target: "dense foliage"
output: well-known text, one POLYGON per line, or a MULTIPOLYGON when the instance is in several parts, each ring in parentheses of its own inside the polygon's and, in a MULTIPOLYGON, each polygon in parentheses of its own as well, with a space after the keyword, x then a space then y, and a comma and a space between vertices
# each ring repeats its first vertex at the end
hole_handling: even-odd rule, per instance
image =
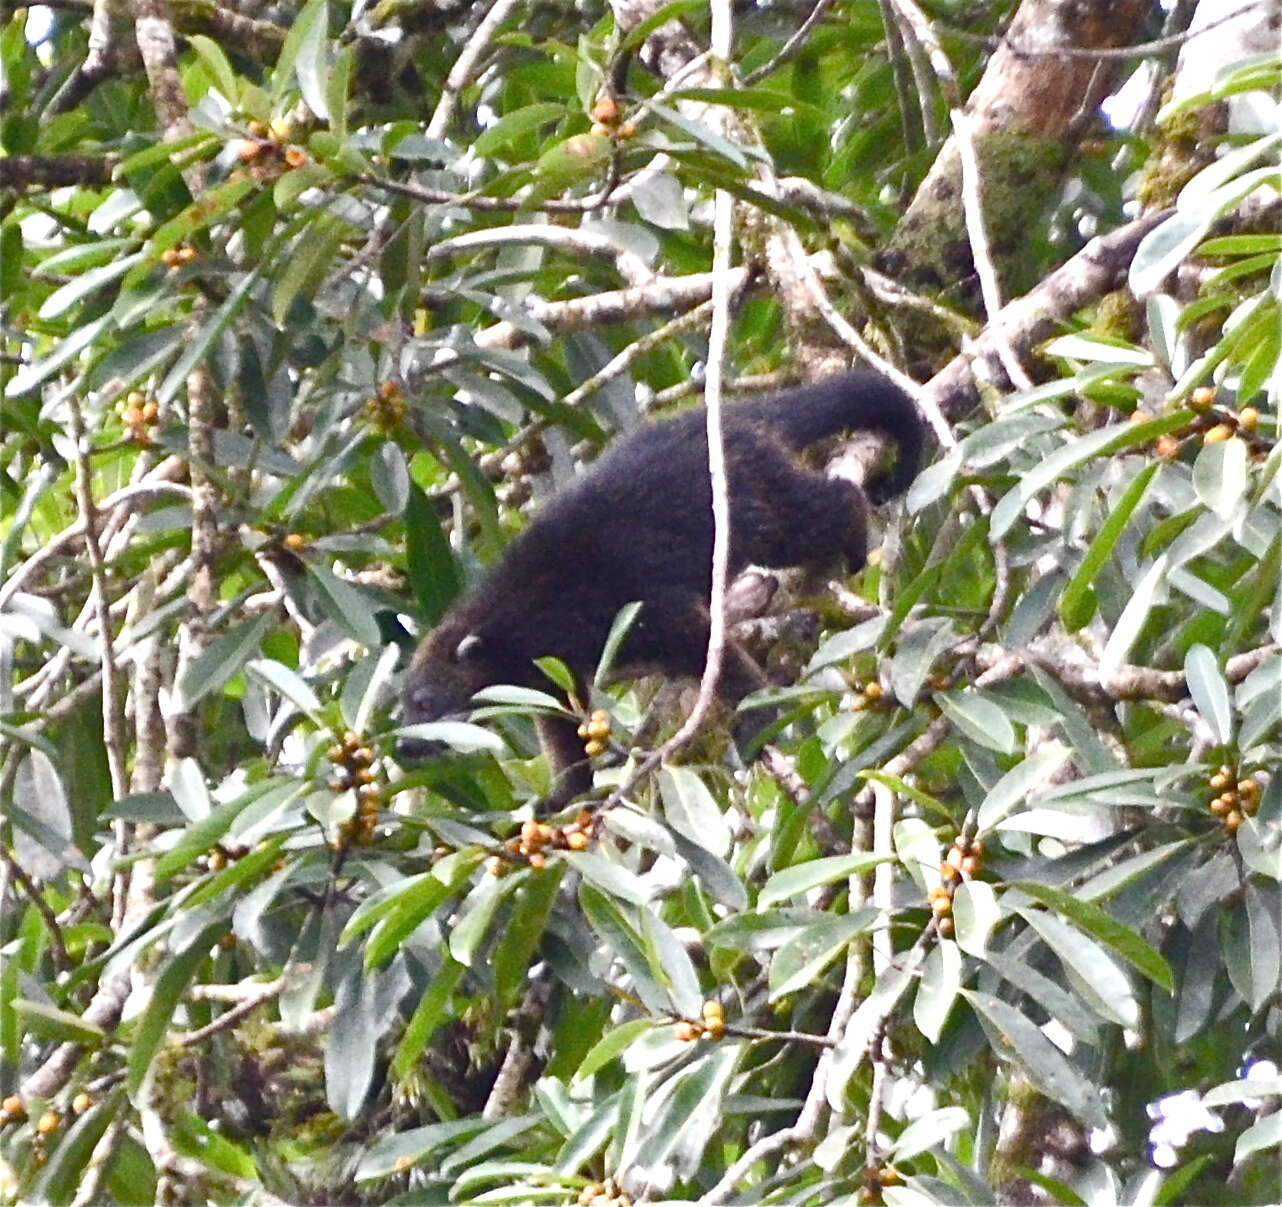
MULTIPOLYGON (((1221 64, 1213 87, 1076 146, 1020 247, 993 247, 1002 283, 1032 289, 1102 233, 1161 208, 1117 279, 1033 348, 1016 324, 1004 338, 1029 379, 944 391, 961 345, 992 330, 972 274, 920 298, 873 268, 935 157, 948 91, 907 104, 904 5, 843 0, 781 57, 810 7, 762 4, 736 15, 733 74, 699 75, 708 6, 538 5, 425 4, 93 5, 4 10, 1 163, 0 705, 3 884, 0 1077, 5 1202, 567 1202, 982 1203, 1039 1193, 1063 1203, 1269 1203, 1277 1186, 1282 683, 1278 56, 1221 64), (409 649, 547 496, 623 429, 693 399, 705 368, 716 189, 735 197, 738 241, 728 392, 800 374, 812 349, 767 248, 786 231, 855 335, 925 384, 940 439, 866 571, 835 588, 781 593, 762 657, 781 670, 776 759, 737 764, 720 721, 679 757, 635 784, 630 773, 689 706, 652 682, 598 683, 580 700, 551 661, 546 692, 495 688, 469 722, 441 723, 454 757, 408 767, 395 759, 395 689, 409 649), (599 757, 596 796, 548 817, 537 806, 550 781, 530 718, 571 709, 599 757), (684 82, 671 63, 683 39, 694 44, 684 82)), ((931 7, 962 90, 973 86, 1013 5, 931 7)))

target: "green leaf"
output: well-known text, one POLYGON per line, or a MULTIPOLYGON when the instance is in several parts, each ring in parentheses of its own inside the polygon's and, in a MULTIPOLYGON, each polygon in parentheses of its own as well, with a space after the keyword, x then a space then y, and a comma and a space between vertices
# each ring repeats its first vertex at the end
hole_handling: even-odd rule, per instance
POLYGON ((202 34, 187 34, 186 41, 205 67, 214 83, 225 99, 235 108, 239 98, 239 87, 237 77, 228 59, 219 44, 202 34))
POLYGON ((216 344, 242 307, 265 267, 268 259, 264 259, 242 278, 213 315, 187 344, 185 351, 171 368, 156 392, 156 401, 162 409, 175 397, 179 389, 184 386, 193 368, 202 361, 211 348, 216 344))
POLYGON ((263 613, 235 627, 209 645, 188 667, 179 685, 180 696, 188 708, 205 695, 220 688, 242 668, 257 653, 262 640, 275 624, 275 616, 270 612, 263 613))
POLYGON ((520 873, 501 879, 487 876, 477 885, 460 906, 449 941, 449 954, 461 964, 471 967, 489 933, 499 906, 517 887, 524 874, 520 873))
POLYGON ((623 964, 633 982, 633 990, 651 1014, 666 1015, 674 1010, 669 993, 653 978, 649 954, 638 927, 632 921, 629 913, 619 903, 593 884, 585 881, 579 887, 579 898, 586 920, 599 937, 623 964))
POLYGON ((290 249, 283 271, 276 277, 272 292, 270 313, 277 326, 284 327, 291 307, 298 298, 310 298, 332 266, 336 253, 347 228, 345 224, 322 212, 317 212, 306 225, 290 249))
POLYGON ((850 855, 822 857, 792 866, 772 875, 763 887, 758 898, 758 908, 762 909, 808 892, 817 887, 862 874, 893 858, 892 856, 864 852, 850 855))
POLYGON ((1217 444, 1205 445, 1199 450, 1193 469, 1193 486, 1198 497, 1212 512, 1226 520, 1230 519, 1239 502, 1244 496, 1250 481, 1247 444, 1240 437, 1234 436, 1217 444))
POLYGON ((770 964, 769 979, 769 1001, 774 1002, 813 983, 823 972, 848 946, 852 938, 870 928, 880 915, 878 910, 867 906, 850 914, 825 918, 805 928, 780 946, 770 964))
POLYGON ((960 885, 953 895, 953 913, 957 945, 969 954, 982 957, 986 954, 989 936, 1002 918, 1002 909, 998 902, 992 885, 980 880, 971 880, 960 885))
POLYGON ((321 710, 321 703, 312 688, 292 669, 273 659, 260 659, 247 662, 245 668, 247 673, 273 689, 293 704, 304 714, 316 720, 321 710))
POLYGON ((574 1081, 579 1083, 607 1065, 631 1046, 636 1040, 652 1031, 656 1025, 652 1020, 642 1018, 623 1023, 606 1033, 589 1051, 574 1074, 574 1081))
POLYGON ((927 955, 921 978, 914 1001, 913 1012, 914 1021, 921 1034, 932 1044, 936 1044, 961 987, 962 958, 960 949, 955 942, 941 938, 927 955))
POLYGON ((983 746, 1004 754, 1012 753, 1016 748, 1016 735, 1013 725, 999 706, 970 689, 949 693, 935 693, 933 697, 945 715, 961 733, 983 746))
POLYGON ((500 736, 480 726, 468 722, 448 721, 438 721, 405 726, 394 731, 395 737, 407 737, 432 742, 440 742, 461 753, 471 753, 479 751, 487 751, 498 754, 506 751, 506 744, 500 736))
POLYGON ((714 1046, 711 1052, 700 1057, 686 1076, 680 1078, 679 1086, 646 1127, 633 1163, 639 1168, 653 1168, 665 1162, 685 1137, 693 1130, 695 1135, 708 1133, 708 1120, 716 1120, 721 1115, 721 1104, 740 1057, 739 1046, 726 1040, 714 1046))
POLYGON ((1071 754, 1067 748, 1051 746, 1020 761, 996 783, 988 793, 978 811, 977 828, 981 834, 991 830, 1012 811, 1028 794, 1058 771, 1071 754))
POLYGON ((567 851, 560 853, 560 857, 566 860, 575 871, 609 895, 635 905, 642 905, 649 900, 651 893, 645 884, 632 872, 621 865, 593 851, 567 851))
POLYGON ((322 121, 329 121, 329 48, 327 36, 327 0, 310 0, 291 26, 290 37, 302 26, 294 62, 294 69, 303 98, 314 114, 322 121))
POLYGON ((872 989, 856 1010, 834 1050, 825 1087, 827 1099, 833 1109, 844 1113, 847 1108, 846 1091, 848 1085, 863 1063, 872 1038, 914 980, 917 969, 925 958, 925 948, 919 944, 898 957, 898 962, 881 973, 872 989))
POLYGON ((505 113, 479 134, 472 142, 472 154, 481 157, 490 157, 531 133, 565 117, 567 113, 566 104, 558 102, 537 102, 505 113))
POLYGON ((401 1081, 412 1073, 434 1032, 443 1020, 455 988, 466 969, 464 965, 451 959, 445 959, 427 989, 420 998, 391 1062, 392 1075, 401 1081))
POLYGON ((183 950, 170 959, 157 979, 151 998, 136 1028, 127 1063, 126 1088, 130 1098, 135 1104, 142 1105, 150 1099, 149 1084, 154 1068, 154 1058, 163 1041, 175 1010, 198 966, 209 957, 211 947, 226 930, 226 924, 221 921, 207 927, 183 950))
POLYGON ((178 842, 157 860, 155 868, 156 879, 161 882, 189 867, 196 858, 206 853, 219 842, 242 811, 262 795, 264 791, 275 785, 262 784, 234 799, 215 804, 207 815, 189 825, 178 842))
POLYGON ((356 640, 370 649, 379 649, 382 644, 380 633, 368 598, 361 590, 335 575, 329 568, 313 561, 304 562, 307 574, 317 589, 318 599, 321 608, 332 621, 356 640))
POLYGON ((435 510, 422 488, 411 482, 404 515, 406 532, 406 574, 430 625, 437 624, 457 595, 460 587, 457 565, 435 510))
POLYGON ((74 306, 80 301, 118 278, 143 259, 143 252, 134 254, 90 270, 73 278, 48 296, 39 308, 38 317, 46 321, 56 319, 74 306))
POLYGON ((962 990, 963 994, 980 1016, 993 1049, 1000 1057, 1020 1064, 1032 1084, 1048 1097, 1058 1102, 1088 1126, 1101 1128, 1107 1126, 1107 1116, 1098 1087, 1086 1080, 1042 1031, 1015 1007, 998 999, 974 990, 962 990))
POLYGON ((1128 979, 1103 949, 1080 931, 1070 927, 1055 915, 1028 908, 1022 908, 1017 911, 1058 957, 1065 969, 1074 975, 1074 986, 1086 1002, 1104 1018, 1127 1027, 1137 1027, 1139 1020, 1139 1007, 1128 979))
POLYGON ((102 1028, 74 1013, 60 1009, 48 1003, 16 997, 11 1000, 11 1008, 16 1019, 29 1035, 58 1042, 69 1042, 97 1046, 105 1040, 105 1034, 102 1028))
POLYGON ((1218 744, 1225 745, 1232 741, 1232 716, 1228 688, 1213 652, 1204 644, 1195 644, 1187 651, 1184 668, 1190 694, 1199 713, 1210 729, 1218 744))
POLYGON ((1148 465, 1134 477, 1116 506, 1111 507, 1106 519, 1060 597, 1059 613, 1069 632, 1075 632, 1090 620, 1095 611, 1094 582, 1145 496, 1149 485, 1159 465, 1155 462, 1148 465))
POLYGON ((640 601, 633 601, 623 606, 614 618, 600 657, 593 680, 593 685, 599 687, 607 680, 619 649, 642 607, 640 601))
POLYGON ((1173 973, 1166 960, 1140 936, 1119 922, 1097 905, 1051 886, 1026 880, 1010 881, 1009 888, 1018 890, 1052 908, 1072 921, 1076 926, 1090 934, 1114 950, 1151 981, 1169 993, 1174 992, 1175 985, 1173 973))
POLYGON ((1238 1139, 1234 1151, 1234 1165, 1239 1165, 1255 1153, 1282 1146, 1282 1113, 1275 1112, 1253 1123, 1238 1139))
POLYGON ((1079 1041, 1093 1047, 1100 1043, 1099 1028, 1095 1017, 1068 991, 1026 963, 1017 956, 990 950, 983 957, 986 963, 1014 987, 1031 998, 1067 1029, 1079 1041))
POLYGON ((115 1090, 78 1117, 60 1138, 30 1195, 22 1194, 24 1200, 46 1204, 68 1204, 75 1200, 77 1190, 98 1143, 110 1124, 123 1109, 123 1091, 115 1090))
POLYGON ((1019 483, 998 502, 990 517, 990 531, 994 541, 1005 535, 1023 512, 1028 503, 1044 489, 1079 466, 1097 456, 1106 456, 1123 448, 1150 443, 1159 436, 1187 425, 1192 413, 1181 410, 1146 422, 1116 424, 1076 438, 1061 447, 1023 475, 1019 483))

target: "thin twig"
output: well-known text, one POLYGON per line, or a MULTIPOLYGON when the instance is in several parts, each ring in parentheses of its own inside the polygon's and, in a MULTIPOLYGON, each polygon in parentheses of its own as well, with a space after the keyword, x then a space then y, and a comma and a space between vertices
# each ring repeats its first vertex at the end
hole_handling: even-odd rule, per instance
POLYGON ((425 130, 428 139, 443 139, 461 92, 473 79, 480 59, 502 24, 516 6, 517 0, 496 0, 478 25, 451 68, 432 116, 425 130))
POLYGON ((785 62, 792 58, 804 44, 832 4, 834 0, 817 0, 811 12, 775 55, 767 62, 745 76, 742 81, 742 87, 750 87, 776 70, 785 62))
POLYGON ((1061 46, 1050 49, 1021 46, 1004 36, 980 35, 937 21, 942 32, 948 36, 993 50, 1002 49, 1021 59, 1052 58, 1070 58, 1108 60, 1128 59, 1157 55, 1182 46, 1200 35, 1227 23, 1263 5, 1267 0, 1252 0, 1252 2, 1218 17, 1195 30, 1190 30, 1121 48, 1092 48, 1061 46))

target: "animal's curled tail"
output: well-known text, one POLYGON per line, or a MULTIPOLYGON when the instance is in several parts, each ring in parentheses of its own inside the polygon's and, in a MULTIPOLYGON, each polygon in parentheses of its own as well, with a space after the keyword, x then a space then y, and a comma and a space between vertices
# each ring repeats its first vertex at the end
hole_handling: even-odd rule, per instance
POLYGON ((907 393, 883 375, 865 370, 832 376, 803 387, 794 388, 777 397, 737 406, 736 413, 766 425, 779 433, 792 449, 799 451, 827 437, 846 431, 870 430, 884 433, 895 441, 899 454, 894 468, 877 493, 884 499, 905 491, 920 468, 925 435, 923 422, 917 407, 907 393))

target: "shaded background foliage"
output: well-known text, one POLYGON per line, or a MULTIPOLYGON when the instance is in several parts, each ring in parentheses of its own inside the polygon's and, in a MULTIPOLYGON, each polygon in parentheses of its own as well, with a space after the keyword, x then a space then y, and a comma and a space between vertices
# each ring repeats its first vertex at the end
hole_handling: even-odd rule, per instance
POLYGON ((4 11, 0 179, 3 811, 0 1146, 9 1201, 786 1202, 1271 1202, 1277 1181, 1279 727, 1278 178, 1276 7, 1081 3, 736 5, 733 75, 708 59, 705 4, 126 4, 66 2, 4 11), (393 696, 403 655, 545 498, 616 434, 697 394, 707 351, 714 191, 738 199, 729 393, 774 386, 858 355, 911 372, 939 443, 867 570, 847 583, 791 585, 743 634, 787 683, 768 694, 784 714, 769 758, 742 769, 717 732, 617 800, 602 801, 680 716, 682 700, 643 681, 570 697, 554 663, 545 693, 495 688, 473 719, 441 730, 456 756, 419 768, 395 761, 393 696), (571 707, 603 749, 596 800, 546 819, 536 813, 549 781, 530 717, 571 707), (1116 130, 1094 108, 1128 80, 1116 130), (1103 54, 1029 57, 1049 43, 1103 54))

